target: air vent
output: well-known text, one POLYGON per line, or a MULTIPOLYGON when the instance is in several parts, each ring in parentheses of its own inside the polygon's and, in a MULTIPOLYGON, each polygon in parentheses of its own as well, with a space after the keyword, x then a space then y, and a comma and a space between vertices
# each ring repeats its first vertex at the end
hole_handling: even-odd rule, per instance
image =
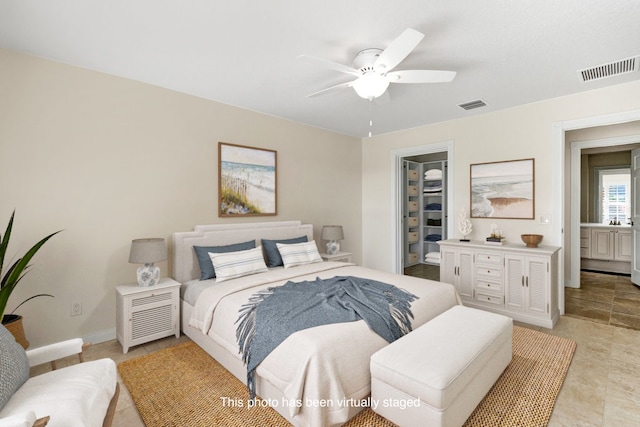
POLYGON ((480 99, 476 100, 457 105, 465 110, 469 110, 486 106, 487 105, 483 100, 480 99))
POLYGON ((636 56, 625 59, 577 71, 578 75, 581 82, 587 82, 607 78, 638 71, 640 64, 640 56, 636 56))

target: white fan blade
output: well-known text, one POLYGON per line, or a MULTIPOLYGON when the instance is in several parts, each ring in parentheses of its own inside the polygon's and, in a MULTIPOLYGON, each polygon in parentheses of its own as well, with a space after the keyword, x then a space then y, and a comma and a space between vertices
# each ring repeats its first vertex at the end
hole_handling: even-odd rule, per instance
POLYGON ((384 73, 388 72, 397 66, 401 61, 405 59, 418 44, 425 35, 413 29, 408 28, 389 45, 380 55, 374 63, 374 70, 380 73, 384 73))
POLYGON ((428 70, 404 70, 402 71, 398 71, 387 73, 386 78, 392 83, 431 83, 450 82, 456 77, 456 72, 452 71, 428 70))
POLYGON ((296 58, 302 58, 314 61, 319 64, 325 67, 344 73, 353 75, 357 77, 361 76, 362 74, 361 72, 351 67, 338 63, 323 59, 307 55, 300 55, 296 58))
POLYGON ((344 83, 343 83, 330 87, 324 89, 316 92, 309 95, 306 96, 308 97, 314 97, 325 94, 329 92, 343 88, 352 86, 355 81, 356 80, 344 83))

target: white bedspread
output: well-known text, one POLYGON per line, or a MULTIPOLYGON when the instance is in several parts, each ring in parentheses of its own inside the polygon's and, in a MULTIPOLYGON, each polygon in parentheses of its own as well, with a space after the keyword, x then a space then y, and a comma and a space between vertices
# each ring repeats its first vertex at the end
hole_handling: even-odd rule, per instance
MULTIPOLYGON (((387 344, 385 340, 369 329, 364 321, 319 326, 300 331, 290 336, 267 357, 256 370, 257 375, 270 383, 283 393, 285 402, 270 402, 281 407, 286 406, 295 424, 307 426, 329 426, 340 425, 348 420, 350 406, 357 406, 370 394, 370 380, 369 361, 372 354, 387 344)), ((240 356, 235 334, 239 308, 256 292, 267 287, 282 285, 288 280, 300 281, 339 276, 355 276, 373 279, 394 285, 420 297, 412 305, 414 329, 458 303, 454 286, 443 283, 387 273, 343 263, 324 262, 287 269, 281 269, 215 284, 202 292, 195 305, 189 324, 198 328, 240 360, 240 356)))

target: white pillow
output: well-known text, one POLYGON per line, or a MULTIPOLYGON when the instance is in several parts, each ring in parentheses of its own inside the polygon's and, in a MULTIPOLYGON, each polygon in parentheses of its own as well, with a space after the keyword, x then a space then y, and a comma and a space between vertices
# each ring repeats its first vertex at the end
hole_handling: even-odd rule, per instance
POLYGON ((263 255, 261 246, 252 249, 222 253, 209 253, 216 275, 216 282, 220 282, 231 279, 257 273, 266 272, 268 269, 264 261, 263 255))
POLYGON ((323 261, 319 254, 315 241, 292 244, 285 244, 277 243, 277 247, 283 260, 284 267, 288 268, 301 265, 319 262, 323 261))

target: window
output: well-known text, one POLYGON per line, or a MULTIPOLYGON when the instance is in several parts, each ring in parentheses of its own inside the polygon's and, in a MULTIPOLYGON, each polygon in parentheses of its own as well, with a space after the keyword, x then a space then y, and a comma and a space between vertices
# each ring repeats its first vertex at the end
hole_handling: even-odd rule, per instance
POLYGON ((599 204, 600 222, 607 224, 618 221, 622 224, 626 224, 631 212, 630 199, 630 168, 617 168, 615 169, 600 169, 596 170, 599 186, 600 195, 598 200, 599 204))

